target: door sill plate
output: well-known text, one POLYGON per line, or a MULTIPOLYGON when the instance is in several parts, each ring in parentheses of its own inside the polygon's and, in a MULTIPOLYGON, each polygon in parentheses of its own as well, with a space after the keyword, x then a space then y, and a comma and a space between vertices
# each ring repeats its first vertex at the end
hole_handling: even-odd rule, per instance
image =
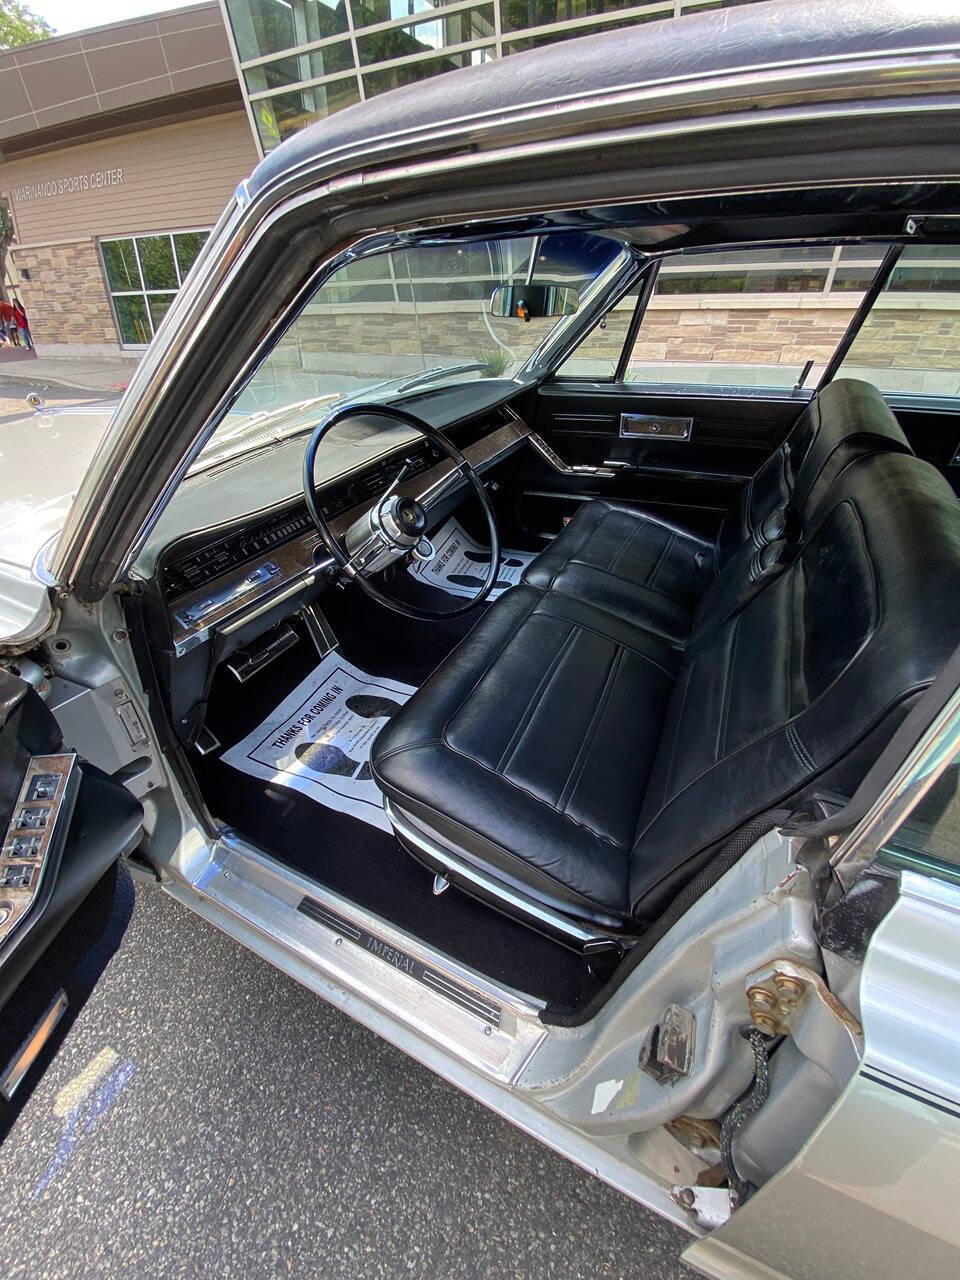
MULTIPOLYGON (((285 971, 302 981, 303 962, 319 976, 380 1009, 408 1029, 503 1084, 514 1082, 548 1032, 537 1017, 542 1004, 494 983, 378 917, 313 882, 230 834, 222 838, 189 888, 295 960, 285 971)), ((167 881, 168 891, 190 903, 180 883, 167 881)), ((230 932, 214 913, 203 912, 230 932)))

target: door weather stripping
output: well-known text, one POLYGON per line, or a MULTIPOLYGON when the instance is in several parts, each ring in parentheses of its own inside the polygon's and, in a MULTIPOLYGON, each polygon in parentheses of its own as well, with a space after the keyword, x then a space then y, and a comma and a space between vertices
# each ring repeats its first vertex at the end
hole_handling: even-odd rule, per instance
POLYGON ((388 1016, 394 1031, 381 1033, 419 1057, 411 1038, 426 1042, 505 1085, 515 1081, 547 1033, 539 1018, 542 1003, 494 983, 369 912, 273 860, 231 832, 222 836, 191 882, 167 881, 166 890, 232 935, 243 934, 243 942, 295 978, 339 1005, 336 992, 347 992, 348 1011, 358 1000, 388 1016))

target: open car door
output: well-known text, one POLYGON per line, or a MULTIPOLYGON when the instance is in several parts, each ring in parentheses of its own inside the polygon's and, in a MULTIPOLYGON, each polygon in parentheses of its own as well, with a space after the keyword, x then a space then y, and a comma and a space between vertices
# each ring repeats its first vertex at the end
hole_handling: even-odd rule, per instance
POLYGON ((63 929, 120 856, 136 848, 142 837, 142 806, 121 783, 85 762, 65 746, 55 716, 30 684, 0 667, 0 951, 0 1137, 5 1132, 26 1089, 20 1087, 39 1074, 43 1051, 70 1005, 70 975, 84 962, 88 943, 83 930, 63 929), (49 964, 51 948, 57 948, 56 963, 49 964))

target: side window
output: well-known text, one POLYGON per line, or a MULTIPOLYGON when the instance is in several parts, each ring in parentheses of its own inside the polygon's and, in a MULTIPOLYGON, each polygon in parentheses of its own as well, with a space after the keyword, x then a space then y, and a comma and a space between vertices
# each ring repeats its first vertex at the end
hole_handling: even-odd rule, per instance
POLYGON ((926 793, 881 853, 881 861, 890 866, 924 872, 960 882, 960 765, 955 758, 926 793))
MULTIPOLYGON (((655 385, 792 390, 810 360, 805 385, 814 387, 842 338, 882 260, 886 246, 831 246, 733 250, 665 257, 626 364, 624 382, 655 385)), ((559 370, 560 377, 612 378, 621 349, 610 355, 618 334, 625 334, 630 320, 627 299, 608 315, 606 331, 595 327, 559 370)))
POLYGON ((608 380, 614 377, 637 303, 639 291, 639 286, 634 289, 609 311, 570 355, 560 369, 561 376, 588 379, 608 380))
POLYGON ((884 392, 953 397, 960 395, 960 246, 911 245, 904 249, 845 358, 838 374, 868 380, 884 392))

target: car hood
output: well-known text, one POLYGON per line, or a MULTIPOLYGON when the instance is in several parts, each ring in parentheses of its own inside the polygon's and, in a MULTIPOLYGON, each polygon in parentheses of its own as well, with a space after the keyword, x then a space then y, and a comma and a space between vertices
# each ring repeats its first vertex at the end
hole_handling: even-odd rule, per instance
POLYGON ((25 645, 41 637, 54 615, 48 587, 33 571, 40 553, 60 531, 78 487, 116 409, 118 401, 104 402, 40 411, 29 409, 17 416, 0 421, 0 645, 25 645))

